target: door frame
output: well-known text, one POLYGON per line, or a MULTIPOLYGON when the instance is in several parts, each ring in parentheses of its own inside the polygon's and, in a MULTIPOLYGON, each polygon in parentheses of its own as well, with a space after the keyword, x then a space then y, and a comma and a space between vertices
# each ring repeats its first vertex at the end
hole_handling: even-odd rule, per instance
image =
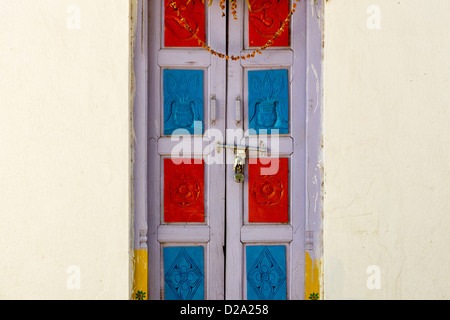
MULTIPOLYGON (((130 50, 132 54, 130 58, 130 71, 132 79, 130 89, 133 108, 130 112, 133 126, 130 136, 131 161, 130 165, 132 184, 131 192, 133 228, 130 232, 130 239, 133 243, 134 253, 133 268, 130 272, 132 286, 131 299, 136 299, 138 292, 144 293, 146 299, 150 296, 148 292, 148 222, 148 208, 153 200, 147 198, 148 190, 152 187, 160 187, 159 181, 153 184, 148 178, 149 153, 148 123, 149 79, 149 43, 152 39, 151 27, 148 23, 149 11, 147 2, 155 0, 137 0, 130 2, 132 20, 130 34, 130 50)), ((305 191, 306 189, 305 241, 304 245, 305 251, 305 300, 314 291, 319 294, 319 298, 323 297, 322 277, 323 239, 322 231, 323 211, 323 197, 324 169, 322 149, 323 88, 322 83, 323 45, 324 5, 322 0, 301 0, 306 6, 306 74, 306 126, 305 130, 306 152, 305 191)))

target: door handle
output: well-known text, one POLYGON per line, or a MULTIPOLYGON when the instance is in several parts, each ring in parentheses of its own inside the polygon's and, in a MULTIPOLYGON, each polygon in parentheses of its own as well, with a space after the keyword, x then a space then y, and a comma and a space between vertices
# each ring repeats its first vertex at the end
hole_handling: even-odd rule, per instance
POLYGON ((236 126, 239 127, 241 123, 241 103, 240 96, 238 96, 236 97, 235 106, 235 116, 236 126))
POLYGON ((212 95, 211 97, 210 106, 210 120, 212 125, 214 125, 216 121, 216 95, 212 95))

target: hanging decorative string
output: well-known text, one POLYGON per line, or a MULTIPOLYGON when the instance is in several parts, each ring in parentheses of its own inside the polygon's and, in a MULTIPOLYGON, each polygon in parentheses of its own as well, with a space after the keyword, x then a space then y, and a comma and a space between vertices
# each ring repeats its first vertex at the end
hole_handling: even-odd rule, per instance
MULTIPOLYGON (((237 5, 236 0, 230 0, 231 6, 231 11, 233 16, 235 20, 237 20, 236 13, 237 5)), ((226 7, 225 2, 227 1, 225 0, 220 0, 220 2, 219 4, 222 11, 222 17, 224 17, 226 15, 224 11, 226 7)), ((246 0, 248 6, 251 11, 251 6, 250 1, 252 0, 246 0)), ((209 2, 208 7, 212 5, 213 1, 214 0, 208 0, 209 2)), ((191 0, 187 0, 187 4, 189 4, 191 0)))
MULTIPOLYGON (((288 14, 286 18, 282 23, 280 28, 276 31, 272 39, 268 40, 266 44, 254 50, 246 55, 238 56, 231 55, 231 56, 225 54, 214 50, 207 46, 205 42, 201 40, 190 26, 186 20, 182 15, 174 0, 168 5, 175 10, 177 15, 180 19, 180 21, 184 24, 184 28, 189 31, 198 42, 199 45, 204 49, 208 51, 213 55, 228 60, 234 61, 250 59, 256 56, 256 54, 262 54, 262 50, 263 51, 272 45, 277 38, 283 33, 286 27, 289 23, 292 15, 296 12, 297 2, 301 0, 296 0, 292 4, 292 8, 290 9, 288 14)), ((231 12, 235 20, 237 20, 236 13, 237 3, 236 5, 236 0, 230 0, 231 4, 231 12)), ((222 10, 222 17, 226 16, 225 15, 224 11, 225 9, 225 0, 220 0, 220 7, 222 10)), ((250 11, 251 7, 249 1, 251 0, 246 0, 250 11)), ((211 5, 213 0, 209 0, 209 6, 211 5)), ((192 0, 188 0, 187 4, 188 3, 192 0)))

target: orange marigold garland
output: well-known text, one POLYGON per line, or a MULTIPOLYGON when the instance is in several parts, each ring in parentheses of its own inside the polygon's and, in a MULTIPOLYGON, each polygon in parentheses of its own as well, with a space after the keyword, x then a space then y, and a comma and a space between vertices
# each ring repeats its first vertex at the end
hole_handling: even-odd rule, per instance
MULTIPOLYGON (((225 17, 226 15, 224 11, 225 11, 226 7, 225 2, 227 0, 220 0, 220 3, 219 4, 222 11, 222 17, 225 17)), ((209 5, 213 4, 212 3, 211 1, 209 5)))
POLYGON ((236 12, 237 6, 236 0, 230 0, 231 6, 231 12, 235 20, 237 20, 236 12))
MULTIPOLYGON (((233 55, 229 56, 222 53, 216 51, 207 46, 205 42, 201 40, 188 24, 182 15, 180 11, 176 5, 175 1, 171 2, 170 5, 176 12, 179 17, 180 17, 180 21, 184 23, 184 28, 188 30, 198 42, 199 45, 204 49, 210 52, 212 55, 229 60, 235 61, 249 59, 253 57, 257 54, 262 54, 262 51, 271 46, 276 38, 280 36, 290 21, 291 16, 295 13, 297 5, 295 2, 299 2, 301 0, 295 0, 285 20, 283 22, 281 26, 275 33, 272 39, 268 40, 266 44, 254 50, 246 55, 238 56, 233 55)), ((235 20, 237 20, 236 13, 237 3, 236 5, 236 0, 230 0, 231 4, 231 12, 235 20)), ((225 0, 220 0, 219 4, 222 11, 222 17, 226 16, 225 15, 224 11, 226 7, 225 4, 225 0)), ((208 6, 210 6, 213 0, 209 0, 208 6)), ((250 10, 252 9, 248 0, 247 1, 250 10)), ((188 0, 187 4, 188 3, 192 0, 188 0)))

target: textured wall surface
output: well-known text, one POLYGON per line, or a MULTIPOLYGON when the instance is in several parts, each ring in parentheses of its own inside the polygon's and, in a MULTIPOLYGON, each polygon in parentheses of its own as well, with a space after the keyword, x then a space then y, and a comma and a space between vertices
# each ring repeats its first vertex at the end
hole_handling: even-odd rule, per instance
POLYGON ((325 6, 324 119, 325 194, 324 213, 324 290, 326 299, 450 299, 450 257, 448 247, 450 240, 448 229, 450 222, 450 106, 450 46, 448 14, 450 10, 450 2, 445 0, 424 1, 420 0, 329 0, 325 6))
POLYGON ((130 294, 129 248, 130 244, 129 143, 129 2, 122 0, 57 0, 0 0, 0 273, 0 299, 48 299, 127 299, 130 294))

